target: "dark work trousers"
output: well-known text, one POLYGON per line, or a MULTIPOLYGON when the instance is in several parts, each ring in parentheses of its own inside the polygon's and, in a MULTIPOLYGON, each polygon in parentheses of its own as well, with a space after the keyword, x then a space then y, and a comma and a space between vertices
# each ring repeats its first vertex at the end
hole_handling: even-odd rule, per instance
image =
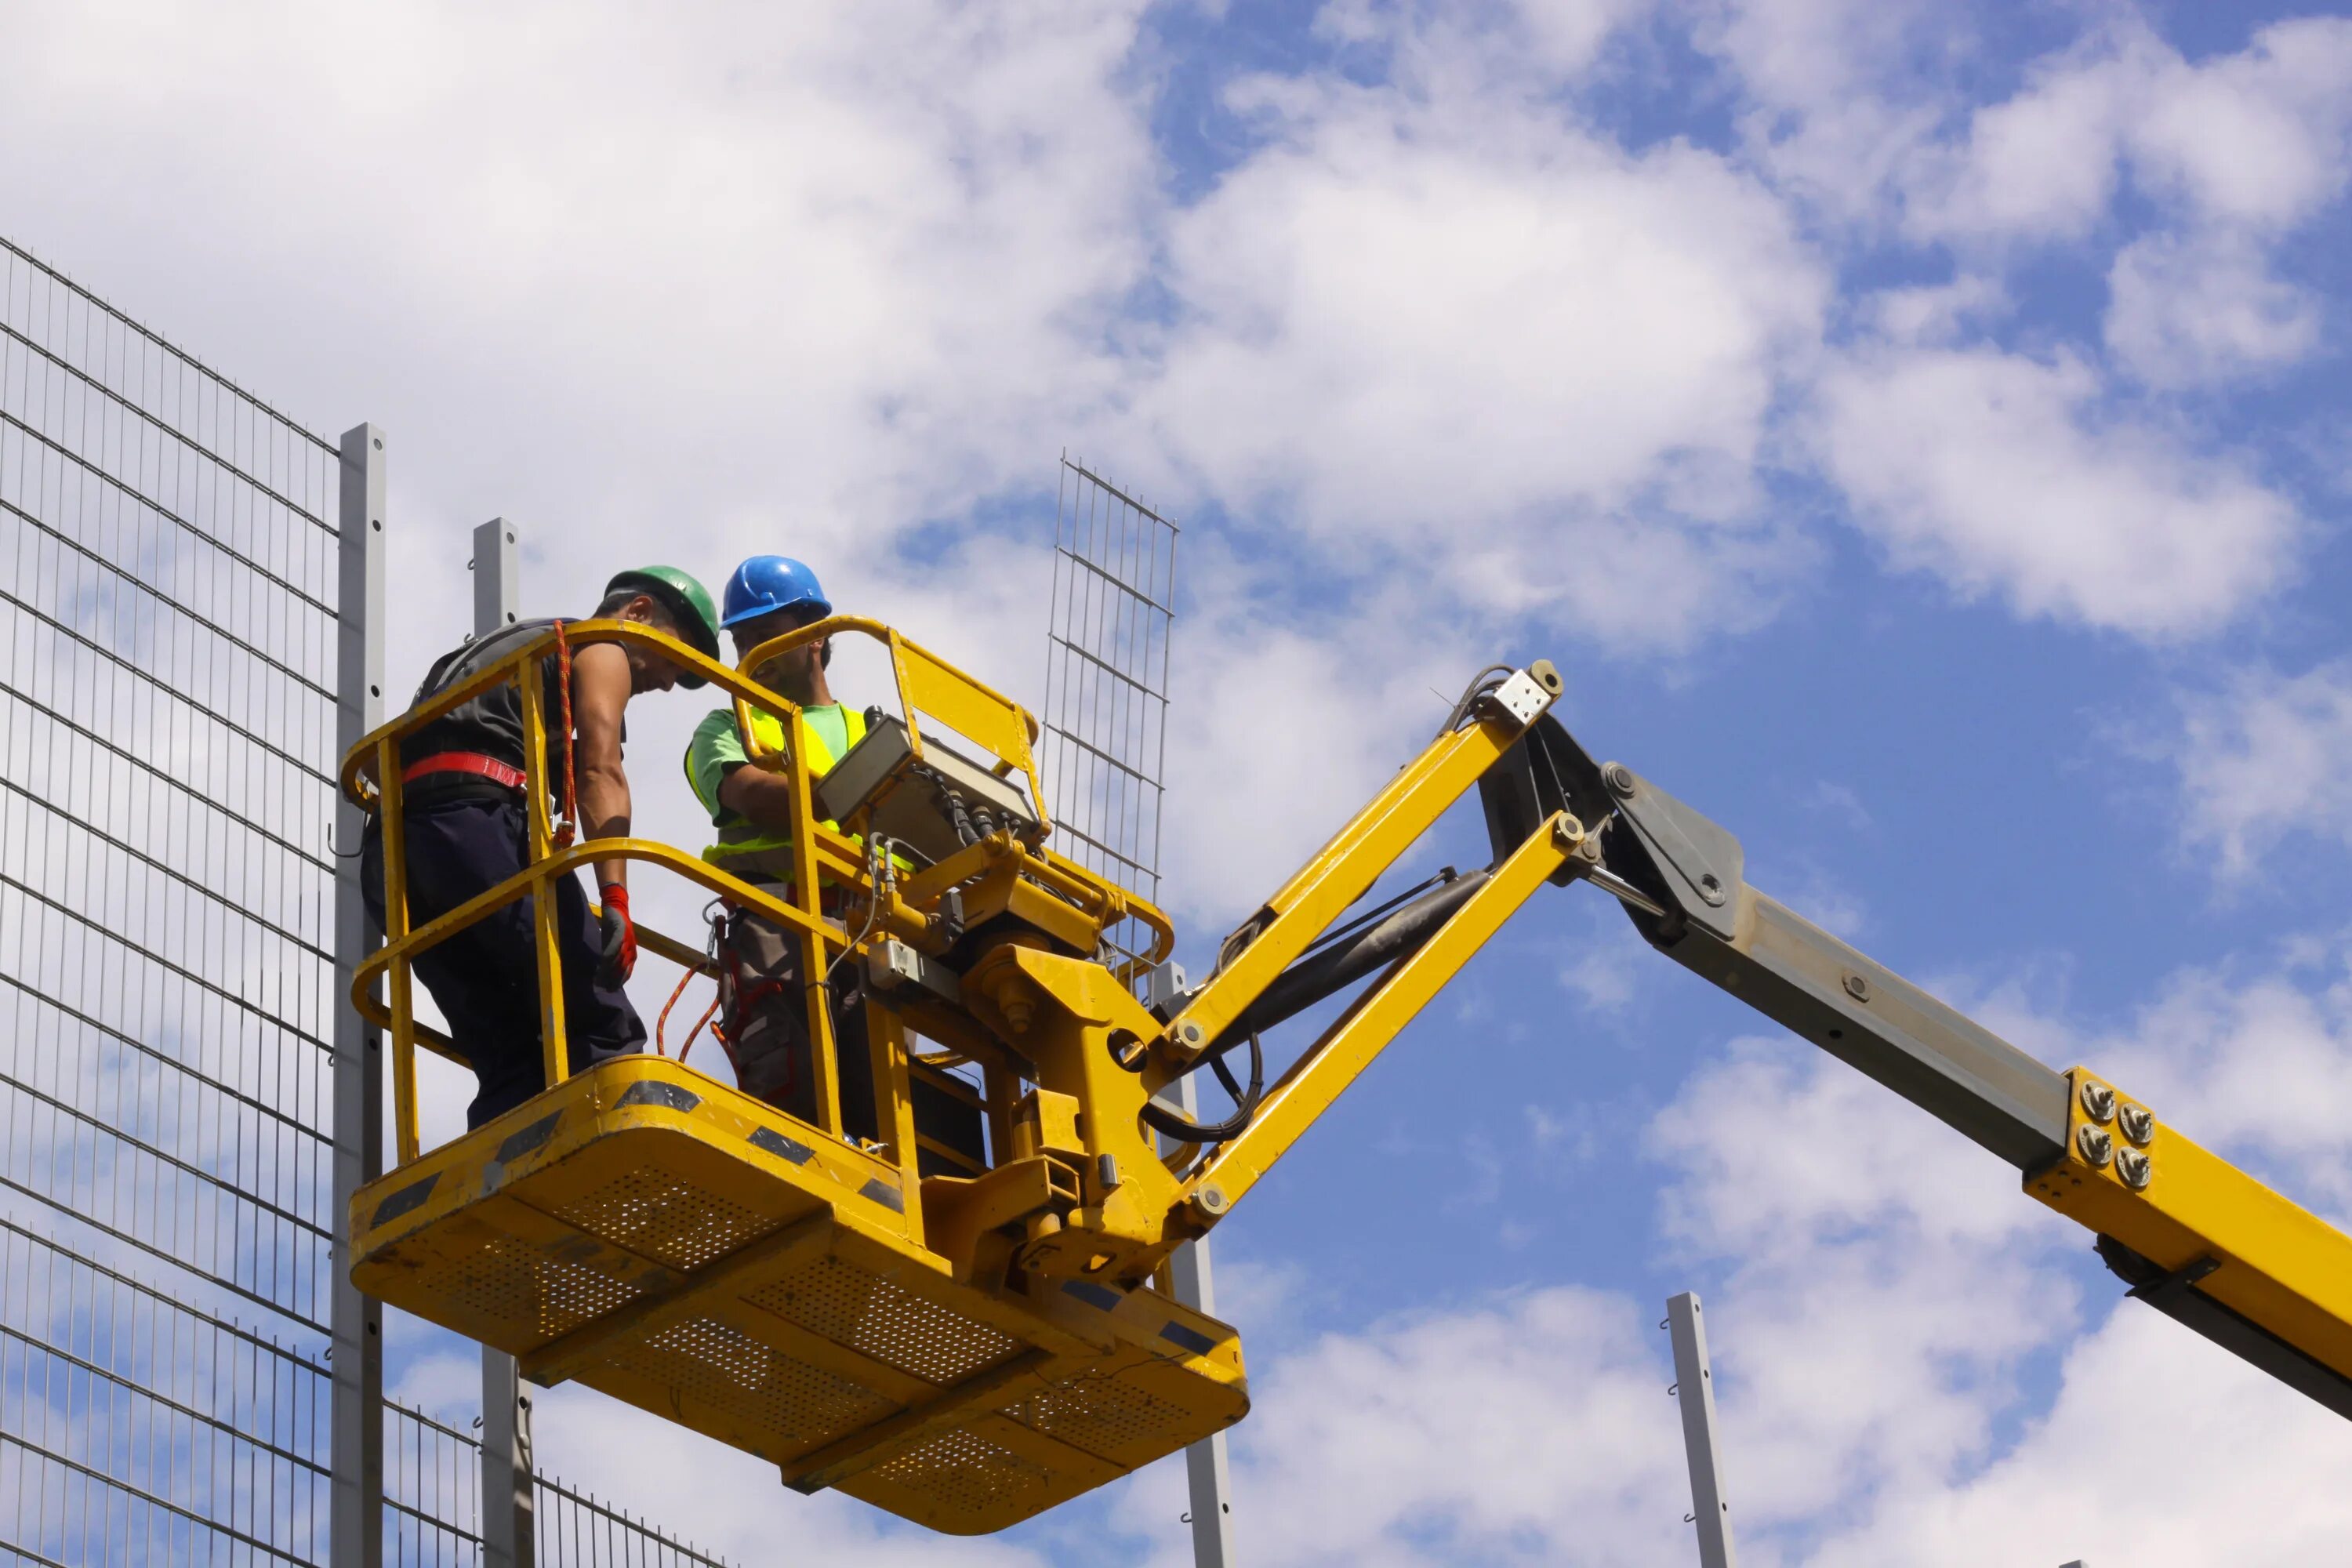
MULTIPOLYGON (((545 1089, 532 899, 509 903, 419 954, 413 967, 447 1021, 454 1042, 474 1067, 478 1089, 467 1114, 469 1130, 482 1125, 545 1089)), ((524 869, 528 856, 528 830, 522 796, 511 791, 499 796, 470 793, 409 804, 404 814, 409 922, 415 929, 524 869)), ((647 1031, 622 988, 597 983, 601 931, 575 873, 556 879, 557 933, 563 982, 570 1069, 574 1073, 617 1055, 643 1050, 647 1031)), ((362 892, 367 910, 379 934, 385 929, 383 854, 379 827, 372 821, 362 845, 362 892)))

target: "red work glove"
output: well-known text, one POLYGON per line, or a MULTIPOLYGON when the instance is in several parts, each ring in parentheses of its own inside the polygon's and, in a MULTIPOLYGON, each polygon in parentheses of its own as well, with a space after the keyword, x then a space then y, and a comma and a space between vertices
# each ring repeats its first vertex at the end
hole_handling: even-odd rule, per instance
POLYGON ((600 887, 602 941, 601 960, 597 977, 600 983, 609 986, 625 982, 633 973, 637 953, 636 936, 629 909, 629 894, 625 885, 614 883, 600 887))

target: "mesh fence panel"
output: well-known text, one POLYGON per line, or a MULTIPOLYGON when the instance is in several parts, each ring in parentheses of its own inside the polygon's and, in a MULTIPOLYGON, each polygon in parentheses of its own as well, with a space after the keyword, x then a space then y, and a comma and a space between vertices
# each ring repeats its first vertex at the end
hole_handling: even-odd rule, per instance
MULTIPOLYGON (((1177 527, 1082 465, 1064 458, 1060 473, 1040 764, 1059 847, 1073 859, 1116 884, 1157 901, 1177 527)), ((1115 963, 1137 957, 1144 934, 1131 921, 1105 932, 1103 959, 1115 963)))
MULTIPOLYGON (((320 1564, 328 1561, 334 868, 329 838, 334 806, 339 449, 0 238, 0 1564, 320 1564)), ((385 1434, 386 1562, 435 1565, 478 1563, 479 1449, 475 1437, 391 1404, 385 1434)), ((641 1521, 540 1477, 541 1563, 713 1563, 641 1521)))

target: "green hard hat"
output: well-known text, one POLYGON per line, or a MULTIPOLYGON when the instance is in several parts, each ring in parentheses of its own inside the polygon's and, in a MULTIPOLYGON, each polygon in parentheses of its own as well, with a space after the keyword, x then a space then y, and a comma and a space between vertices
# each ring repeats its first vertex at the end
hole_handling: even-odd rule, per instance
MULTIPOLYGON (((720 658, 717 607, 706 588, 690 574, 668 565, 650 565, 622 572, 612 578, 604 589, 607 595, 621 592, 644 593, 663 605, 677 624, 682 639, 716 662, 720 658)), ((679 685, 691 689, 705 686, 705 679, 690 672, 680 671, 679 685)))

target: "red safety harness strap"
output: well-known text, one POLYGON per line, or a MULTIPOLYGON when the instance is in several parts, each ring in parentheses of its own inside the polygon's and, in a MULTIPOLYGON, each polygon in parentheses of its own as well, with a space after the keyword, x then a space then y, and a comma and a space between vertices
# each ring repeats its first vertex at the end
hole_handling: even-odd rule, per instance
MULTIPOLYGON (((576 840, 578 832, 572 695, 572 649, 566 632, 566 623, 559 618, 554 625, 559 676, 559 705, 563 762, 559 797, 559 816, 552 831, 552 846, 558 849, 569 848, 576 840)), ((509 788, 526 790, 530 780, 526 772, 494 757, 474 752, 442 752, 409 764, 403 772, 404 783, 437 773, 458 773, 484 777, 509 788)))
POLYGON ((402 775, 404 783, 413 783, 424 777, 444 773, 462 773, 480 776, 509 788, 524 789, 528 783, 528 775, 523 770, 485 754, 467 752, 441 752, 407 765, 402 775))

